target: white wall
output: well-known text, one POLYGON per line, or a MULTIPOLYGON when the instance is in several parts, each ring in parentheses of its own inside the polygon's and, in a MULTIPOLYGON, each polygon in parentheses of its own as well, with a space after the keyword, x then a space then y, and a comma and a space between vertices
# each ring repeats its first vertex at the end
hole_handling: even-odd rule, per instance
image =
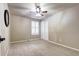
MULTIPOLYGON (((60 11, 50 17, 46 19, 48 22, 48 29, 49 39, 48 40, 61 44, 72 47, 73 48, 79 49, 79 45, 78 47, 79 43, 79 4, 78 6, 74 6, 76 7, 69 8, 65 10, 60 11)), ((44 34, 41 36, 45 36, 47 34, 44 34)), ((43 30, 44 31, 47 29, 43 30)))
MULTIPOLYGON (((39 35, 31 35, 31 21, 34 19, 31 19, 26 17, 20 16, 13 14, 11 14, 11 32, 10 30, 11 36, 11 41, 10 39, 11 42, 22 41, 28 41, 36 39, 40 37, 40 33, 39 35)), ((34 21, 35 21, 36 20, 34 20, 34 21)))
POLYGON ((23 17, 15 15, 11 15, 11 32, 10 30, 11 34, 11 41, 10 39, 11 42, 20 41, 26 40, 27 41, 30 39, 31 35, 31 20, 25 17, 23 17))
POLYGON ((4 10, 7 9, 8 11, 8 5, 4 3, 0 3, 0 33, 1 37, 5 38, 5 41, 4 41, 0 43, 1 45, 0 50, 1 48, 1 55, 6 55, 7 52, 9 48, 9 44, 10 34, 10 24, 9 27, 6 27, 4 21, 4 10))

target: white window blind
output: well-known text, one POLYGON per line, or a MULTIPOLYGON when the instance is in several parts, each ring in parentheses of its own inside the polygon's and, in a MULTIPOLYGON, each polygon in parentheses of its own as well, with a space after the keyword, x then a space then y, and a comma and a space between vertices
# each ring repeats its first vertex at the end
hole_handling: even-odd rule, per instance
POLYGON ((39 35, 39 22, 37 21, 32 21, 32 27, 31 25, 32 29, 31 28, 32 32, 31 30, 32 34, 33 35, 39 35))

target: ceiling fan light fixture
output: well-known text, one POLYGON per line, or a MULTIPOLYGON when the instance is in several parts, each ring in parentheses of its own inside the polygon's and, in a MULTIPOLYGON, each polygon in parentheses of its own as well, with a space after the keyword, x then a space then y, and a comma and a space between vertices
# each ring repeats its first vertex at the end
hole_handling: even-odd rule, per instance
POLYGON ((36 16, 41 16, 41 14, 39 13, 37 13, 36 16))
POLYGON ((36 11, 36 16, 40 17, 41 16, 45 16, 43 14, 48 12, 46 11, 42 11, 40 5, 41 4, 35 3, 36 11))
POLYGON ((36 8, 36 12, 39 13, 40 12, 39 8, 36 8))

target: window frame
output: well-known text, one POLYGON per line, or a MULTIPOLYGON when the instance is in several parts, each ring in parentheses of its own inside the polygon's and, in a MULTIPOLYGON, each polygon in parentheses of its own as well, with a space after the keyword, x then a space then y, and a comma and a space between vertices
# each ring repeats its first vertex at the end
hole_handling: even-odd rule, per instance
POLYGON ((39 21, 31 21, 31 35, 39 35, 39 21), (37 22, 38 25, 36 25, 37 22), (33 24, 34 24, 34 25, 33 26, 33 24))

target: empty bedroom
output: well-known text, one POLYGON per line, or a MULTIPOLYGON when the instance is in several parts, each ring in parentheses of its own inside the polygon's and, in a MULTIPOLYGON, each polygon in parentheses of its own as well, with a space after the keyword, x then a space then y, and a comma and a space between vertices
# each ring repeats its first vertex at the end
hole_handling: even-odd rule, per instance
POLYGON ((0 56, 79 56, 79 3, 0 3, 0 56))

